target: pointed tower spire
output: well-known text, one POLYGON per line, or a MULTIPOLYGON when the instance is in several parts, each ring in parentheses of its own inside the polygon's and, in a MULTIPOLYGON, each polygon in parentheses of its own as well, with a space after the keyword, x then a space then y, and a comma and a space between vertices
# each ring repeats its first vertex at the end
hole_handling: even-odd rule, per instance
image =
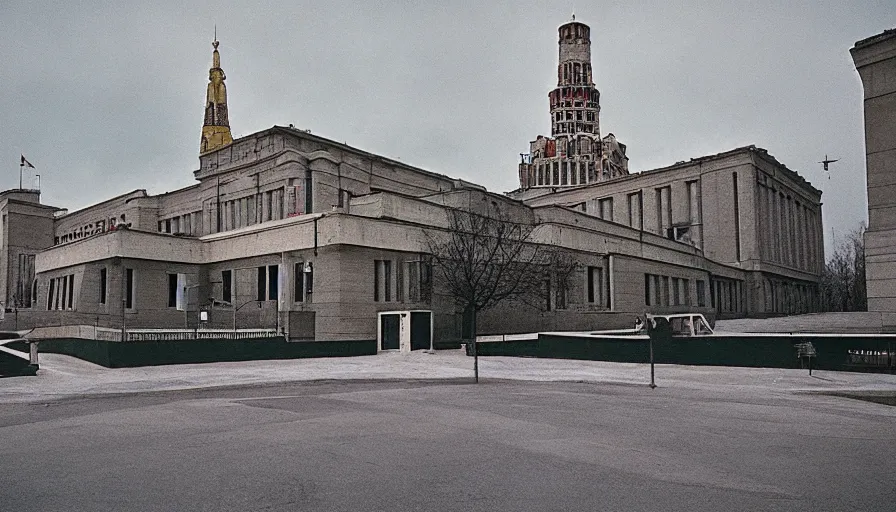
POLYGON ((224 82, 226 77, 220 65, 220 56, 218 50, 219 43, 216 37, 216 26, 215 29, 215 39, 212 44, 214 49, 212 66, 209 71, 209 83, 207 87, 207 96, 205 106, 205 112, 200 149, 200 153, 205 153, 214 150, 232 143, 232 137, 229 125, 226 88, 224 82))

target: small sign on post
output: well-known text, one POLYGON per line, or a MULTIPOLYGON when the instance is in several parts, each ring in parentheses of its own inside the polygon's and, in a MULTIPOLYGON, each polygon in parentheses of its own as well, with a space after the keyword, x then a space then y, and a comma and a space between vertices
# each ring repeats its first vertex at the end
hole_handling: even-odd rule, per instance
POLYGON ((809 374, 811 377, 812 373, 812 358, 816 357, 816 350, 814 346, 811 342, 804 342, 793 345, 797 348, 797 356, 801 363, 801 369, 803 366, 803 359, 807 360, 808 364, 809 374))

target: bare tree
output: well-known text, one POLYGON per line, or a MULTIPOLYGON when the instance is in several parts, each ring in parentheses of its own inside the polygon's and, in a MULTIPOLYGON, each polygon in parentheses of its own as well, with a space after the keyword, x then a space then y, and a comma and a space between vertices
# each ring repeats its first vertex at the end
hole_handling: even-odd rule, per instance
POLYGON ((484 214, 460 209, 448 209, 448 232, 426 232, 428 250, 431 255, 436 286, 446 295, 450 296, 471 322, 471 347, 474 358, 474 377, 478 383, 478 354, 476 342, 477 314, 505 301, 537 295, 542 288, 546 269, 550 262, 560 262, 557 252, 530 241, 534 224, 510 220, 508 215, 493 204, 494 209, 484 214))
POLYGON ((835 248, 834 253, 826 263, 821 276, 821 286, 822 310, 827 311, 867 311, 867 297, 865 273, 865 257, 863 237, 865 227, 863 223, 859 228, 847 234, 844 240, 835 248))

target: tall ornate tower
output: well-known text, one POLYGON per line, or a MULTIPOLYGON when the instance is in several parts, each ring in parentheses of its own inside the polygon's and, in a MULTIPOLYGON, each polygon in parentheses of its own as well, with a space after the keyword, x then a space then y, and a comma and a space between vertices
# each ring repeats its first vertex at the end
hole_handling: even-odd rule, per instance
POLYGON ((557 87, 549 93, 549 99, 552 128, 550 138, 541 136, 530 143, 530 154, 521 154, 520 173, 520 188, 578 186, 608 179, 628 173, 625 146, 617 142, 613 134, 601 139, 599 118, 600 106, 600 94, 593 81, 591 58, 590 28, 586 24, 575 21, 574 15, 572 20, 559 27, 559 55, 557 87))
POLYGON ((209 83, 207 89, 207 97, 205 105, 205 112, 200 149, 200 153, 211 151, 232 143, 232 137, 229 125, 227 106, 227 100, 226 87, 224 83, 226 77, 220 65, 220 56, 218 50, 219 43, 216 38, 212 44, 214 49, 212 66, 209 71, 209 83))

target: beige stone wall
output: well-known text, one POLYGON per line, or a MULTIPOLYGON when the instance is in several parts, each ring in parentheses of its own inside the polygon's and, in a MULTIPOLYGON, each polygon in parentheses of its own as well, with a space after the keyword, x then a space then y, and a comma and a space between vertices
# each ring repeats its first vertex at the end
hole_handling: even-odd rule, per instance
POLYGON ((857 69, 863 83, 868 205, 868 226, 865 233, 866 273, 869 311, 896 312, 896 30, 890 30, 857 43, 851 51, 857 69))

